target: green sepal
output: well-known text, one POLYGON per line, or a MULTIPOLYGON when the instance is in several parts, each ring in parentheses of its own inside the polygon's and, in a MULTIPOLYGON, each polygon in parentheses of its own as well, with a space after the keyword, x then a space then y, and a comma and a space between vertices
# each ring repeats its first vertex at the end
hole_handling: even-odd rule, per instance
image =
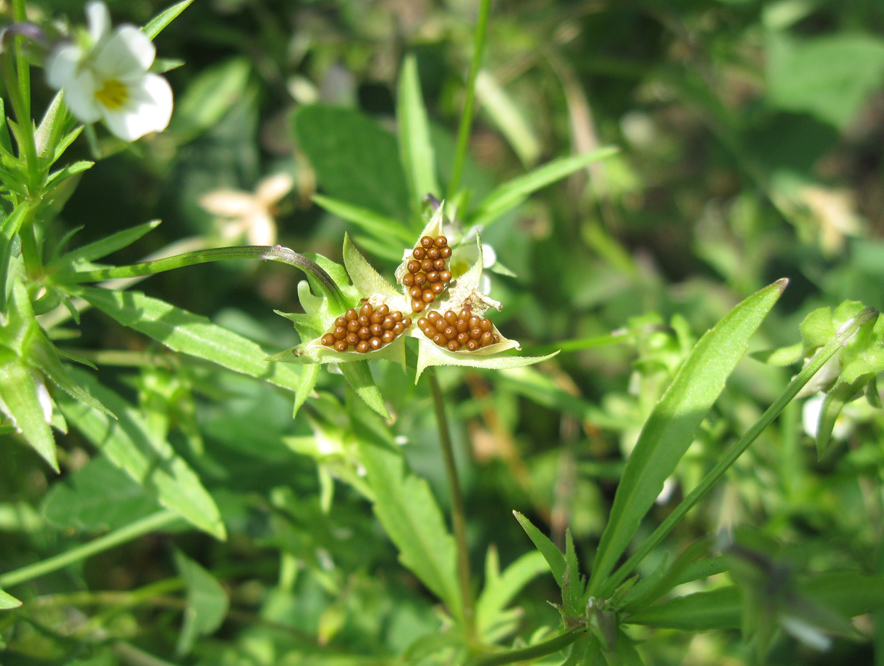
POLYGON ((7 610, 19 607, 22 605, 22 602, 18 599, 0 589, 0 610, 7 610))

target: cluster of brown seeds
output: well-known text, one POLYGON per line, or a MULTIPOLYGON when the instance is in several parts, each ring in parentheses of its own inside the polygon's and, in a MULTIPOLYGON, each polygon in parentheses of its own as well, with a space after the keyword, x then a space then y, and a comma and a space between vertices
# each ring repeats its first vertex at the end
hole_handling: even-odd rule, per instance
POLYGON ((469 306, 465 305, 458 315, 452 310, 445 312, 444 316, 436 311, 432 311, 425 317, 420 318, 417 323, 422 332, 436 344, 452 352, 461 350, 474 351, 486 346, 500 342, 500 336, 493 332, 493 325, 490 319, 473 315, 469 306))
POLYGON ((412 320, 398 311, 391 311, 385 303, 375 308, 367 302, 358 310, 351 308, 343 316, 336 319, 334 330, 322 336, 320 343, 339 352, 354 351, 362 353, 378 350, 395 339, 411 326, 412 320))
POLYGON ((402 278, 402 283, 410 289, 411 303, 413 312, 420 312, 439 295, 443 292, 447 284, 452 278, 451 273, 447 268, 447 260, 451 255, 452 251, 445 236, 441 235, 434 238, 427 236, 422 237, 418 246, 414 248, 412 254, 413 258, 407 264, 407 272, 402 278))

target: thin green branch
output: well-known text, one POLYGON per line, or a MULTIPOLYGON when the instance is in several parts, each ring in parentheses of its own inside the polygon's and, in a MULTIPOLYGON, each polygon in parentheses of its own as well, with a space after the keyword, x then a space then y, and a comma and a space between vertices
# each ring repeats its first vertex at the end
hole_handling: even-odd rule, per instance
POLYGON ((65 284, 72 284, 141 277, 198 264, 235 259, 258 259, 283 263, 296 267, 315 278, 327 297, 339 307, 343 307, 343 299, 339 289, 327 272, 315 262, 303 255, 283 246, 240 246, 220 248, 202 249, 165 258, 125 266, 104 268, 95 270, 60 274, 58 282, 65 284))
POLYGON ((459 481, 445 410, 444 396, 434 368, 429 368, 426 372, 432 397, 451 500, 452 508, 452 524, 457 550, 457 567, 459 584, 461 593, 465 630, 469 641, 473 642, 475 635, 474 603, 471 584, 471 577, 466 530, 466 517, 465 504, 459 481))
POLYGON ((569 631, 544 642, 529 647, 477 658, 467 662, 467 666, 503 666, 507 664, 532 661, 562 650, 583 637, 588 631, 588 627, 581 627, 569 631))
POLYGON ((30 565, 0 575, 0 588, 4 589, 36 578, 115 547, 139 537, 167 526, 180 519, 179 513, 168 510, 164 510, 146 517, 131 524, 60 554, 30 565))
POLYGON ((670 532, 726 472, 767 427, 797 395, 801 389, 811 378, 833 356, 865 325, 877 317, 879 313, 872 308, 866 308, 837 332, 835 336, 822 348, 815 355, 790 383, 779 397, 737 443, 727 451, 718 463, 659 526, 632 556, 607 580, 602 588, 602 598, 608 597, 632 572, 637 566, 670 532))
POLYGON ((464 105, 459 125, 455 157, 448 189, 447 200, 451 201, 458 191, 463 174, 466 158, 474 113, 476 79, 481 66, 486 38, 488 20, 490 12, 491 0, 482 0, 479 11, 474 42, 475 46, 466 85, 464 105))

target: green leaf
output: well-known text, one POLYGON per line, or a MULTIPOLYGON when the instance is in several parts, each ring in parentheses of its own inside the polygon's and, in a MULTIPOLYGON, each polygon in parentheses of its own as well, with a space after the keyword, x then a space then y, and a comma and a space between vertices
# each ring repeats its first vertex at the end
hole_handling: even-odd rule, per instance
POLYGON ((323 105, 311 105, 300 108, 294 115, 294 132, 299 145, 309 159, 316 173, 319 186, 331 196, 357 207, 363 208, 392 219, 407 220, 410 214, 408 190, 395 137, 366 116, 353 110, 323 105))
POLYGON ((358 396, 373 410, 383 418, 390 421, 391 417, 384 402, 383 397, 373 378, 366 362, 354 362, 352 363, 342 363, 338 365, 342 373, 358 396))
POLYGON ((507 623, 514 621, 513 614, 505 612, 506 607, 528 582, 549 569, 544 556, 538 551, 531 551, 521 556, 508 566, 503 575, 499 573, 497 551, 492 547, 488 552, 486 563, 485 583, 481 593, 476 601, 475 611, 476 625, 480 635, 487 644, 499 639, 502 635, 501 628, 508 629, 507 623))
POLYGON ((884 84, 884 40, 871 35, 845 33, 800 39, 781 32, 770 32, 767 41, 767 86, 769 102, 777 108, 808 113, 839 128, 845 127, 856 115, 867 98, 884 84))
POLYGON ((489 370, 505 370, 524 367, 548 360, 557 355, 558 351, 542 356, 523 356, 503 354, 484 355, 480 349, 476 352, 468 352, 464 351, 452 352, 442 348, 427 339, 421 339, 420 343, 415 382, 416 384, 425 368, 432 366, 450 366, 471 367, 489 370))
POLYGON ((13 150, 8 128, 5 121, 6 117, 5 101, 0 97, 0 118, 4 119, 4 122, 0 122, 0 153, 8 155, 13 155, 13 150))
POLYGON ((118 416, 117 421, 62 394, 58 396, 58 404, 69 421, 112 462, 145 488, 155 494, 162 505, 178 513, 196 527, 222 540, 226 538, 226 532, 217 507, 198 477, 182 458, 178 456, 170 444, 154 435, 139 410, 86 374, 75 370, 73 374, 78 383, 85 386, 118 416))
POLYGON ((55 471, 59 471, 56 454, 54 438, 38 394, 38 383, 41 390, 45 389, 35 373, 8 352, 4 351, 0 359, 0 398, 3 402, 5 412, 12 420, 30 446, 34 448, 55 471))
POLYGON ((7 610, 19 607, 23 604, 21 601, 11 595, 0 589, 0 610, 7 610))
POLYGON ((248 94, 251 65, 246 58, 233 58, 205 70, 193 80, 181 96, 175 101, 175 112, 168 131, 180 135, 182 141, 188 140, 211 128, 215 127, 228 112, 248 94))
POLYGON ((485 112, 505 137, 523 165, 528 166, 535 164, 540 156, 542 147, 539 139, 527 120, 524 113, 513 99, 488 70, 480 70, 476 79, 476 94, 485 112))
POLYGON ((446 528, 445 521, 426 480, 411 473, 402 455, 396 448, 387 432, 356 421, 354 427, 358 440, 361 460, 374 496, 374 511, 388 535, 399 550, 400 561, 416 575, 424 585, 445 603, 451 613, 462 618, 463 607, 456 575, 456 550, 454 540, 446 528))
POLYGON ((176 565, 186 585, 188 607, 184 615, 184 622, 176 649, 176 654, 181 658, 190 652, 197 637, 212 634, 219 628, 227 613, 229 605, 229 599, 222 585, 208 571, 176 549, 175 554, 176 565))
POLYGON ((70 291, 84 298, 93 305, 123 325, 134 329, 160 342, 173 350, 210 361, 233 371, 261 379, 296 392, 301 384, 300 375, 287 365, 266 362, 267 354, 257 344, 230 331, 212 323, 207 319, 135 291, 124 292, 90 287, 77 286, 70 291))
POLYGON ((321 367, 319 364, 306 364, 301 368, 300 379, 300 383, 296 391, 292 416, 293 420, 297 416, 298 412, 314 389, 318 378, 321 367))
MULTIPOLYGON (((312 201, 330 213, 354 224, 386 243, 390 242, 391 235, 406 244, 410 244, 413 240, 413 233, 399 221, 364 208, 353 205, 339 199, 319 194, 313 194, 312 201)), ((401 253, 395 252, 395 256, 398 261, 401 257, 401 253)))
POLYGON ((174 5, 173 5, 160 13, 141 29, 151 40, 154 40, 160 32, 182 13, 194 0, 184 0, 174 5))
POLYGON ((422 198, 426 195, 442 196, 436 176, 434 150, 430 138, 429 124, 422 96, 416 58, 411 54, 404 59, 399 78, 397 113, 397 121, 400 155, 411 197, 412 210, 418 218, 422 207, 422 198))
POLYGON ((628 460, 615 496, 608 523, 602 535, 593 565, 589 593, 594 594, 604 583, 631 540, 644 516, 662 490, 664 482, 672 473, 693 440, 697 429, 722 390, 726 380, 745 353, 749 340, 778 299, 787 283, 782 279, 759 291, 739 304, 700 339, 680 368, 671 384, 650 415, 628 460))
POLYGON ((401 294, 371 266, 350 240, 349 235, 345 233, 343 252, 343 260, 348 274, 360 293, 360 297, 367 298, 375 294, 390 298, 401 298, 401 294))
POLYGON ((91 532, 98 532, 118 529, 155 513, 160 509, 156 498, 103 456, 99 456, 51 488, 46 497, 43 508, 43 513, 47 520, 63 528, 91 532))
POLYGON ((67 179, 89 169, 94 166, 94 162, 90 161, 81 160, 72 163, 55 172, 51 173, 47 179, 45 186, 47 190, 57 186, 67 179))
MULTIPOLYGON (((161 224, 159 219, 130 228, 120 231, 94 242, 71 251, 54 260, 47 268, 47 272, 54 272, 59 270, 75 268, 74 264, 81 262, 90 262, 102 258, 128 246, 135 242, 161 224)), ((54 281, 63 281, 63 279, 57 279, 54 275, 54 281)))
POLYGON ((548 163, 526 174, 500 186, 479 203, 478 208, 470 215, 469 224, 487 226, 520 204, 532 193, 546 186, 570 175, 592 163, 606 158, 616 153, 619 149, 612 147, 605 147, 592 152, 558 159, 548 163))
POLYGON ((531 523, 529 519, 518 512, 514 511, 514 515, 528 536, 545 559, 551 572, 560 588, 564 588, 565 580, 566 562, 564 556, 555 544, 531 523))

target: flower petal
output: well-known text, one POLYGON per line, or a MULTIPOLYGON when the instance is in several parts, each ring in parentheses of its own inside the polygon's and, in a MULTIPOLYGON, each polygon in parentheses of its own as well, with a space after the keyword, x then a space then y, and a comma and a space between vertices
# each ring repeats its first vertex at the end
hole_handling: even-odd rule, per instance
POLYGON ((140 76, 146 72, 154 61, 156 50, 154 45, 145 34, 133 26, 124 26, 117 28, 106 44, 96 50, 92 65, 103 77, 123 79, 140 76))
POLYGON ((89 70, 85 70, 65 87, 65 101, 74 116, 83 123, 91 123, 96 122, 102 118, 104 111, 95 96, 95 82, 92 74, 89 70))
POLYGON ((255 196, 262 206, 268 207, 276 203, 284 197, 294 187, 294 179, 290 174, 284 173, 279 173, 267 177, 261 180, 258 184, 255 191, 255 196))
POLYGON ((82 48, 72 44, 67 44, 54 49, 49 55, 46 66, 46 77, 48 85, 53 88, 59 89, 69 85, 74 81, 77 75, 77 68, 84 55, 82 48))
POLYGON ((104 2, 96 1, 88 3, 85 10, 89 33, 93 44, 99 44, 106 36, 110 31, 111 21, 108 9, 104 2))
POLYGON ((226 189, 218 189, 203 195, 199 200, 199 205, 208 212, 217 215, 227 217, 244 217, 252 214, 259 205, 254 196, 248 192, 226 189))
POLYGON ((138 80, 130 83, 131 102, 126 104, 120 111, 105 110, 105 120, 110 130, 122 140, 133 141, 153 131, 162 131, 168 126, 173 106, 171 87, 163 77, 152 74, 148 74, 138 80))

